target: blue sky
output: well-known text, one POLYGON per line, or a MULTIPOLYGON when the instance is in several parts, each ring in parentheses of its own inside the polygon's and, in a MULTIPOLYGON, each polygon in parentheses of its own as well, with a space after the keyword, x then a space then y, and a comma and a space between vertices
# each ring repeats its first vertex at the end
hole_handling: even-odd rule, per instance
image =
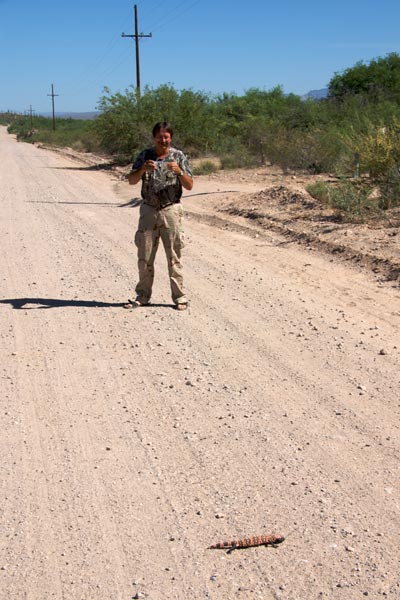
MULTIPOLYGON (((267 0, 137 0, 139 33, 152 34, 152 38, 144 38, 140 43, 141 87, 148 85, 153 88, 166 83, 172 84, 176 89, 192 89, 214 94, 229 92, 240 94, 253 87, 268 90, 280 84, 287 93, 304 94, 310 90, 326 87, 333 74, 352 66, 359 60, 366 62, 392 52, 400 53, 400 0, 338 0, 328 3, 317 0, 284 0, 272 2, 267 0)), ((51 83, 54 85, 56 111, 94 111, 106 85, 113 92, 122 92, 137 84, 134 39, 121 37, 122 32, 134 34, 134 2, 130 0, 70 0, 63 2, 56 0, 0 0, 0 110, 27 111, 30 107, 37 112, 51 112, 51 83)))

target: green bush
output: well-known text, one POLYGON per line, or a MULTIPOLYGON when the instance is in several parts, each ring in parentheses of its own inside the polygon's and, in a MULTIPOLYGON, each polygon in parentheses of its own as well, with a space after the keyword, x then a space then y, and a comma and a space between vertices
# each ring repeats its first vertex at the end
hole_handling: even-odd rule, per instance
POLYGON ((214 162, 210 160, 204 160, 194 167, 193 168, 193 174, 196 175, 205 175, 213 173, 219 170, 219 166, 214 162))
POLYGON ((317 181, 306 186, 306 189, 309 194, 320 202, 327 205, 329 204, 329 187, 327 183, 323 181, 317 181))
POLYGON ((337 215, 341 220, 353 222, 363 222, 379 209, 379 200, 371 199, 371 188, 366 186, 362 183, 347 181, 343 181, 338 184, 333 185, 323 181, 319 181, 308 185, 306 189, 310 195, 325 205, 334 209, 337 211, 337 215))
POLYGON ((358 221, 363 222, 371 213, 377 209, 376 202, 370 199, 371 189, 363 186, 358 186, 351 182, 344 182, 336 186, 332 187, 329 194, 329 202, 330 206, 338 211, 342 218, 354 222, 358 221))
POLYGON ((98 147, 98 142, 95 134, 92 129, 94 123, 88 120, 72 119, 56 119, 55 124, 55 130, 53 130, 53 119, 42 117, 33 117, 32 119, 21 117, 8 126, 8 132, 16 134, 18 140, 30 142, 39 142, 47 145, 61 147, 74 147, 76 144, 85 151, 88 151, 88 147, 98 147))
POLYGON ((397 165, 390 169, 383 180, 378 185, 381 195, 379 199, 379 207, 384 210, 400 206, 400 167, 397 165))
POLYGON ((0 125, 9 125, 19 118, 21 118, 21 114, 15 113, 9 111, 7 112, 0 112, 0 125))
POLYGON ((254 167, 259 166, 259 159, 248 151, 245 147, 236 146, 229 154, 224 154, 220 155, 221 169, 253 168, 254 167))

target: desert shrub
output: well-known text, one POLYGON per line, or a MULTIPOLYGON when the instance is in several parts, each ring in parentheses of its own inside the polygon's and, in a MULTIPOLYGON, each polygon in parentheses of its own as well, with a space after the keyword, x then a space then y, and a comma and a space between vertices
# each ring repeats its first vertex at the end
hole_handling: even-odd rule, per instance
POLYGON ((24 117, 20 116, 20 118, 15 119, 12 123, 8 125, 7 130, 8 132, 16 135, 17 139, 23 139, 24 136, 28 136, 31 129, 30 123, 24 117))
POLYGON ((250 153, 248 149, 242 146, 236 146, 230 153, 225 153, 220 156, 221 165, 221 169, 251 168, 259 165, 259 158, 250 153))
POLYGON ((371 124, 370 130, 365 134, 359 134, 357 137, 357 148, 360 155, 360 161, 365 170, 369 172, 371 178, 379 182, 388 178, 393 168, 400 165, 400 122, 396 119, 390 127, 378 127, 371 124))
POLYGON ((128 160, 126 155, 124 154, 117 154, 112 156, 112 163, 118 166, 126 166, 126 165, 131 163, 133 161, 130 159, 128 160))
POLYGON ((205 175, 213 173, 219 170, 219 166, 214 162, 210 160, 204 160, 194 167, 193 168, 193 174, 196 175, 205 175))
POLYGON ((381 194, 379 200, 379 207, 384 210, 396 207, 400 205, 400 167, 396 165, 390 169, 385 178, 379 183, 378 187, 381 194))
POLYGON ((85 145, 82 140, 77 140, 71 144, 71 148, 76 151, 79 152, 83 153, 87 152, 85 145))
POLYGON ((376 202, 370 199, 371 189, 364 186, 358 186, 351 182, 347 181, 332 187, 329 194, 329 203, 331 207, 339 211, 340 215, 351 221, 364 221, 368 213, 376 209, 376 202))
POLYGON ((8 111, 6 112, 0 112, 0 125, 8 125, 12 123, 21 118, 20 114, 8 111))
POLYGON ((53 131, 53 123, 52 119, 41 117, 35 117, 32 119, 21 117, 8 126, 8 132, 16 134, 18 140, 29 142, 40 142, 47 145, 62 147, 72 147, 77 144, 85 151, 89 151, 88 146, 94 147, 96 140, 95 134, 91 133, 92 122, 87 120, 73 119, 56 119, 56 127, 53 131))
POLYGON ((330 190, 329 197, 329 204, 334 208, 338 209, 340 212, 355 216, 361 216, 361 213, 367 208, 372 206, 369 200, 370 190, 363 187, 359 188, 349 181, 344 181, 330 190))
POLYGON ((306 186, 306 190, 311 196, 319 201, 324 204, 329 204, 329 187, 327 183, 323 181, 317 181, 306 186))
POLYGON ((102 148, 99 140, 95 132, 91 129, 91 125, 89 125, 88 130, 84 132, 74 141, 72 141, 71 146, 75 151, 86 153, 95 153, 102 154, 102 148))
POLYGON ((270 162, 279 166, 285 171, 290 170, 304 170, 314 173, 334 172, 336 174, 344 174, 348 160, 349 152, 334 127, 325 130, 315 129, 305 131, 298 129, 291 130, 284 128, 277 128, 271 131, 265 144, 265 154, 270 162))
POLYGON ((389 125, 369 121, 363 131, 355 131, 353 127, 342 135, 350 149, 359 155, 361 171, 369 174, 372 184, 378 187, 381 195, 380 200, 381 208, 386 209, 400 204, 400 183, 399 179, 400 159, 400 118, 394 117, 389 125))
POLYGON ((333 185, 324 181, 320 181, 309 184, 306 188, 310 195, 325 205, 335 209, 340 220, 354 222, 362 222, 378 211, 380 207, 380 202, 379 198, 372 198, 371 193, 372 189, 363 182, 347 181, 343 181, 333 185))

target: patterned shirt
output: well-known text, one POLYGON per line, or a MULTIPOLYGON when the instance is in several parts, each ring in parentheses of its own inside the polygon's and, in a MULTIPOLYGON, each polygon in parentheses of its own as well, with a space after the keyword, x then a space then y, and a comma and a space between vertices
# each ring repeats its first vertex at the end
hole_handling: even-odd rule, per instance
POLYGON ((171 204, 179 203, 182 195, 182 186, 178 176, 167 168, 167 162, 176 162, 184 173, 192 177, 191 169, 187 158, 181 150, 171 147, 166 157, 159 159, 154 148, 149 148, 141 152, 136 159, 132 167, 132 172, 137 170, 142 167, 147 160, 152 160, 157 163, 157 167, 155 171, 150 173, 144 173, 142 177, 142 188, 141 193, 142 197, 146 203, 157 208, 162 208, 171 204))

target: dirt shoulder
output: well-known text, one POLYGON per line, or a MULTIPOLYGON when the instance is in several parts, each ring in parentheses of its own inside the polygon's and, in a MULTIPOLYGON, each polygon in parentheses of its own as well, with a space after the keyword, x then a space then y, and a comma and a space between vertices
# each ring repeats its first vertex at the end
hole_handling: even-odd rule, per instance
MULTIPOLYGON (((252 178, 257 182, 258 190, 254 191, 250 189, 236 193, 224 194, 210 202, 210 208, 227 218, 232 219, 236 222, 280 233, 287 239, 329 254, 340 260, 348 261, 361 268, 371 269, 380 280, 397 280, 400 274, 400 209, 389 210, 381 219, 368 224, 341 222, 335 211, 326 207, 310 196, 306 189, 309 183, 322 179, 327 180, 321 176, 287 175, 268 168, 243 175, 239 172, 222 175, 222 179, 237 181, 247 180, 250 188, 252 178)), ((215 175, 214 183, 218 182, 220 175, 215 175)))
MULTIPOLYGON (((400 276, 400 207, 385 212, 380 219, 375 219, 368 223, 353 223, 341 221, 336 212, 317 201, 306 190, 308 185, 317 181, 336 182, 335 178, 327 175, 285 174, 280 168, 267 166, 261 168, 225 171, 196 177, 196 185, 192 193, 185 193, 185 209, 194 218, 201 219, 222 228, 231 227, 249 231, 255 235, 269 230, 282 235, 288 241, 292 241, 331 255, 336 260, 348 262, 361 269, 369 269, 380 282, 397 282, 400 276)), ((70 149, 61 149, 56 151, 86 165, 88 169, 104 171, 123 183, 129 168, 116 167, 107 159, 95 155, 78 153, 70 149)), ((124 190, 121 184, 122 197, 129 198, 130 191, 124 190)))

